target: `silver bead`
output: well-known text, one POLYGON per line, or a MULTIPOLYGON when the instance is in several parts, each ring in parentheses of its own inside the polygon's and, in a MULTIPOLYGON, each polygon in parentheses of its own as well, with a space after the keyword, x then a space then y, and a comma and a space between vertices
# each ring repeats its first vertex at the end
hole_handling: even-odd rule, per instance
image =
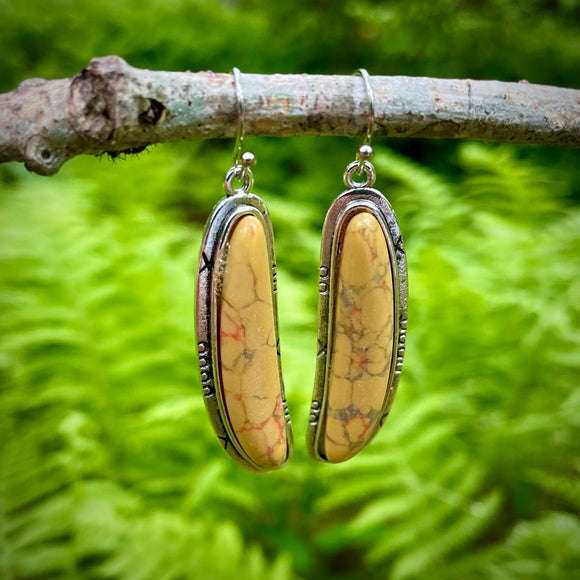
POLYGON ((373 159, 374 155, 374 151, 370 144, 364 144, 359 147, 358 152, 358 159, 362 161, 370 161, 373 159))
POLYGON ((254 154, 249 151, 245 151, 241 156, 241 163, 244 168, 250 168, 254 167, 256 163, 256 159, 254 154))

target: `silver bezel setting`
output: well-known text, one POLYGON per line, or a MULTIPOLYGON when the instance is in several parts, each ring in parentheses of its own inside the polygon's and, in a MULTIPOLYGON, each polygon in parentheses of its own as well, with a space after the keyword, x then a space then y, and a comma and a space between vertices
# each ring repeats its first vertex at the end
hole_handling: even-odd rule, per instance
POLYGON ((377 190, 367 187, 357 187, 344 192, 335 200, 328 212, 324 223, 321 250, 319 289, 319 297, 318 352, 315 382, 307 433, 307 447, 309 452, 315 459, 326 462, 322 436, 325 430, 327 398, 327 382, 333 343, 334 317, 338 270, 337 266, 342 248, 346 227, 354 215, 362 211, 370 212, 379 222, 385 237, 392 267, 394 299, 393 353, 391 367, 387 380, 387 389, 379 417, 369 433, 366 443, 374 438, 388 416, 398 385, 403 363, 407 326, 407 311, 408 289, 406 256, 399 226, 395 215, 387 199, 377 190))
MULTIPOLYGON (((222 392, 219 353, 219 317, 224 265, 219 263, 235 226, 239 219, 247 215, 254 215, 261 223, 265 232, 268 249, 268 256, 271 273, 272 304, 274 311, 274 325, 277 345, 279 345, 277 306, 276 269, 274 255, 272 227, 265 204, 259 197, 251 193, 240 192, 234 195, 223 198, 215 207, 207 223, 199 258, 195 305, 196 333, 200 375, 205 404, 213 427, 226 452, 238 463, 249 470, 257 472, 270 471, 272 467, 265 468, 252 460, 245 452, 238 441, 229 421, 222 392)), ((281 381, 281 395, 284 414, 287 445, 286 463, 291 454, 293 443, 280 363, 280 349, 277 354, 279 374, 281 381)))

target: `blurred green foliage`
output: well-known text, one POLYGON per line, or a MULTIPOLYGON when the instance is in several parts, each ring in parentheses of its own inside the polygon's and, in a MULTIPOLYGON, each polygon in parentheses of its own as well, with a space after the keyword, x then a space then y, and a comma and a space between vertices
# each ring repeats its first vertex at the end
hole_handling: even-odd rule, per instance
MULTIPOLYGON (((571 579, 580 573, 580 168, 577 152, 462 143, 403 141, 376 146, 377 187, 387 195, 401 220, 409 262, 410 299, 408 345, 403 378, 391 415, 377 439, 355 459, 337 466, 315 464, 307 457, 304 442, 315 364, 318 253, 321 226, 327 206, 342 189, 341 176, 357 145, 350 139, 287 139, 247 139, 257 156, 256 189, 270 208, 276 239, 283 369, 296 444, 295 456, 283 470, 259 477, 230 463, 211 430, 203 405, 193 346, 193 286, 203 224, 219 197, 233 142, 167 144, 123 161, 78 157, 53 178, 34 177, 15 164, 0 165, 0 579, 72 579, 167 580, 354 579, 571 579)), ((228 70, 235 65, 248 72, 346 73, 365 65, 372 73, 493 78, 579 87, 580 3, 574 0, 314 1, 144 1, 0 0, 0 90, 11 90, 24 78, 72 76, 94 56, 117 53, 134 65, 167 70, 228 70)))
POLYGON ((234 65, 247 72, 349 73, 363 65, 374 74, 391 74, 508 80, 515 81, 524 78, 531 82, 580 87, 578 64, 580 57, 580 2, 576 0, 411 0, 294 0, 282 2, 259 0, 86 0, 81 3, 73 0, 0 0, 0 41, 5 49, 0 64, 0 90, 10 90, 24 75, 55 77, 72 76, 94 56, 117 53, 135 66, 165 70, 230 70, 234 65))

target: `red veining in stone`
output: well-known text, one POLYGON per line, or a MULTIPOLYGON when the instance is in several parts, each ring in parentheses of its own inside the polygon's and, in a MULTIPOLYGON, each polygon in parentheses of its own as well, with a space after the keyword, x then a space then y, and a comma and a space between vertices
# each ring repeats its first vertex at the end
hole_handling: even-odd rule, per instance
POLYGON ((356 364, 358 368, 365 368, 368 362, 368 358, 366 354, 364 352, 358 351, 359 352, 354 352, 351 358, 352 362, 356 364))
POLYGON ((393 291, 391 283, 392 267, 384 234, 377 219, 369 213, 362 212, 354 217, 346 227, 338 270, 335 309, 333 349, 330 358, 330 373, 325 421, 325 451, 328 459, 334 462, 343 461, 354 455, 364 446, 376 424, 386 391, 393 341, 393 291))
POLYGON ((359 435, 354 440, 360 441, 365 437, 368 430, 371 424, 371 420, 368 418, 360 414, 356 414, 356 415, 347 421, 345 425, 346 429, 350 431, 350 427, 357 427, 356 423, 360 423, 359 427, 363 428, 362 429, 359 435))
POLYGON ((270 342, 269 338, 275 331, 274 313, 266 307, 273 307, 271 297, 271 268, 269 262, 265 232, 257 217, 247 215, 238 222, 232 235, 226 257, 220 318, 220 346, 221 384, 227 414, 234 434, 241 447, 250 459, 262 467, 274 467, 282 465, 287 457, 287 444, 286 425, 282 405, 281 386, 275 340, 270 342))
POLYGON ((227 338, 231 338, 236 341, 244 342, 245 338, 245 331, 244 326, 233 318, 227 313, 225 313, 225 317, 231 325, 235 328, 235 332, 227 332, 224 328, 223 323, 220 327, 220 335, 221 339, 227 338))
POLYGON ((265 455, 271 457, 277 447, 285 443, 285 424, 282 412, 281 396, 277 397, 273 415, 258 424, 247 423, 242 427, 240 428, 240 432, 259 431, 263 431, 267 425, 272 423, 276 425, 278 433, 278 436, 273 445, 268 445, 266 434, 263 435, 264 441, 265 455))

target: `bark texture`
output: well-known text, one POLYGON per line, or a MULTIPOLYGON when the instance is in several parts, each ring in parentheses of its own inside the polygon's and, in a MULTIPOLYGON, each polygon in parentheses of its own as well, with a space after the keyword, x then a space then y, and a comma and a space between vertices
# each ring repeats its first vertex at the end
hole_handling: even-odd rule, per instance
MULTIPOLYGON (((176 140, 233 137, 237 130, 237 104, 233 75, 213 72, 170 72, 135 69, 118 56, 92 59, 89 65, 73 78, 57 80, 28 79, 12 92, 0 94, 0 162, 22 161, 30 171, 45 175, 55 174, 64 162, 79 154, 138 150, 149 144, 176 140)), ((375 135, 394 137, 470 139, 491 142, 527 143, 580 148, 580 91, 532 84, 465 80, 375 76, 370 79, 375 95, 375 135)), ((363 80, 358 76, 284 75, 242 74, 246 135, 264 135, 285 137, 307 135, 364 136, 369 116, 369 105, 363 80)))

